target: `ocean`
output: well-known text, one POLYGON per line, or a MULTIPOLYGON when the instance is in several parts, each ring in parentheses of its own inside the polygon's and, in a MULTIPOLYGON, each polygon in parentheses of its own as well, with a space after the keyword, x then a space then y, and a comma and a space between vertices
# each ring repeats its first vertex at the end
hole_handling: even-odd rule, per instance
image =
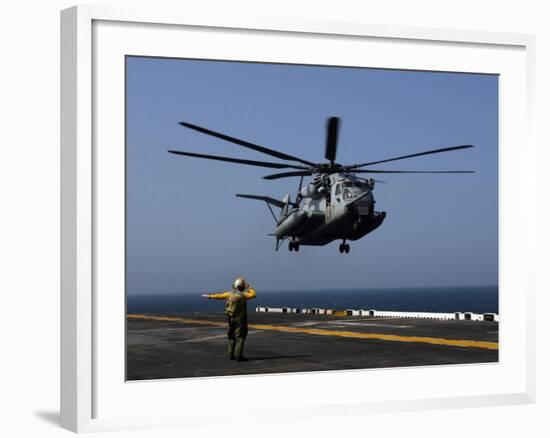
MULTIPOLYGON (((262 306, 276 307, 342 309, 371 309, 387 311, 444 312, 498 313, 498 286, 476 286, 474 287, 432 287, 416 288, 328 290, 268 291, 257 290, 258 297, 249 303, 249 312, 253 312, 255 307, 262 306)), ((199 313, 224 313, 224 302, 202 298, 199 294, 152 294, 134 295, 128 294, 127 299, 127 313, 151 313, 170 314, 186 312, 199 313)))

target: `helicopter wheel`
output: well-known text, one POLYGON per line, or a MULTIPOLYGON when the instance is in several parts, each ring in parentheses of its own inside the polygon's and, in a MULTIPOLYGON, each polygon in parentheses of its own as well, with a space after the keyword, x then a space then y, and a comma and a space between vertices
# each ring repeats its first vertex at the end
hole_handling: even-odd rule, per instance
POLYGON ((288 247, 288 249, 291 253, 294 249, 294 242, 290 241, 288 247))
POLYGON ((350 245, 345 243, 341 243, 339 246, 339 252, 342 253, 346 253, 346 254, 350 252, 350 245))
POLYGON ((300 247, 298 243, 294 243, 294 251, 298 252, 300 247))

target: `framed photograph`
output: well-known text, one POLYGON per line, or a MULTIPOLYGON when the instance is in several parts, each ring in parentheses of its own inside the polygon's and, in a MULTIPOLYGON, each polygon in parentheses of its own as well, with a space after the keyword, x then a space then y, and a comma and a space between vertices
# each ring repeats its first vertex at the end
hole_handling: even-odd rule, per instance
MULTIPOLYGON (((237 387, 255 402, 242 415, 275 423, 280 416, 302 417, 534 402, 534 319, 531 272, 534 238, 534 146, 531 134, 534 44, 533 36, 350 23, 184 15, 76 6, 62 12, 62 405, 61 426, 76 431, 207 424, 212 401, 237 387)), ((231 412, 220 412, 215 421, 231 422, 231 412)))

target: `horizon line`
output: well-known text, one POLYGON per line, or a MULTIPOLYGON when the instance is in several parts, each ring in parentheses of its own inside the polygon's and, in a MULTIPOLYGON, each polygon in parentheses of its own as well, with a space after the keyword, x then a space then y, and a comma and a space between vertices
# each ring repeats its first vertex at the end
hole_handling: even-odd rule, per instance
MULTIPOLYGON (((499 284, 480 284, 478 285, 463 285, 441 286, 394 286, 362 288, 361 287, 355 288, 327 288, 319 289, 321 288, 305 289, 261 289, 262 293, 281 292, 279 293, 292 292, 320 292, 335 291, 337 290, 342 292, 363 290, 368 291, 390 290, 403 289, 446 289, 459 288, 496 287, 498 290, 499 284)), ((175 292, 160 292, 132 293, 126 292, 126 296, 138 296, 161 295, 172 295, 176 296, 187 295, 199 295, 206 292, 202 291, 195 291, 183 292, 179 291, 175 292)), ((223 290, 229 290, 227 288, 223 290)))

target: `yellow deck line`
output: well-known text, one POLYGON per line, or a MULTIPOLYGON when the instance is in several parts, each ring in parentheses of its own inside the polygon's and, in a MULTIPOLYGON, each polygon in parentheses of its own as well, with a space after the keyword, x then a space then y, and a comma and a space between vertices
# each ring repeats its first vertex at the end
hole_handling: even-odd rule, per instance
MULTIPOLYGON (((500 347, 497 342, 480 341, 472 340, 461 340, 441 338, 412 336, 406 336, 378 333, 368 333, 348 331, 339 331, 323 329, 317 329, 259 324, 249 324, 249 327, 260 330, 268 330, 295 333, 329 336, 335 336, 348 338, 365 339, 372 339, 388 341, 405 342, 416 342, 461 347, 470 347, 496 350, 500 347)), ((228 323, 215 321, 174 317, 131 314, 127 318, 157 321, 178 322, 226 327, 228 323)))

